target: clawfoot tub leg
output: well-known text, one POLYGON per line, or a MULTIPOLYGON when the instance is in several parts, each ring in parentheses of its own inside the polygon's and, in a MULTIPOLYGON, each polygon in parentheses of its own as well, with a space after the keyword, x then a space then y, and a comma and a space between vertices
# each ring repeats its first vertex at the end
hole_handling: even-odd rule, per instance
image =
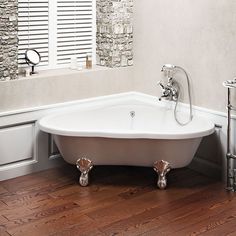
POLYGON ((83 186, 87 186, 89 183, 89 171, 93 168, 93 164, 92 161, 86 158, 81 158, 77 160, 76 164, 77 168, 81 173, 79 180, 80 185, 83 186))
POLYGON ((162 161, 156 161, 153 166, 155 171, 157 172, 158 176, 157 186, 161 189, 162 189, 162 190, 166 188, 167 184, 166 174, 171 170, 171 168, 170 164, 166 161, 160 160, 162 161))

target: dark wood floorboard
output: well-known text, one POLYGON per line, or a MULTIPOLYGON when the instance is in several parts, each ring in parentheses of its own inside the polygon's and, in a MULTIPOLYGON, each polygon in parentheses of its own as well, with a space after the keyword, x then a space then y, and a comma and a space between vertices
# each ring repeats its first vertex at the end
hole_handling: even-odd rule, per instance
POLYGON ((86 236, 113 235, 144 235, 148 236, 157 235, 231 235, 236 235, 236 199, 234 193, 226 192, 222 183, 186 168, 170 171, 168 178, 168 188, 162 192, 156 188, 156 175, 151 168, 131 167, 95 167, 91 173, 90 186, 81 188, 78 184, 79 173, 75 167, 67 165, 62 168, 53 169, 5 181, 0 182, 0 236, 48 236, 67 236, 82 235, 86 236))

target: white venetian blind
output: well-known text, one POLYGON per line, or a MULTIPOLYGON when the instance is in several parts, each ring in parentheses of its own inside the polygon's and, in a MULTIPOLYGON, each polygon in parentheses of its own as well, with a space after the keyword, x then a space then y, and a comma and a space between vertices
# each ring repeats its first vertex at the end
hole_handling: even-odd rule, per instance
POLYGON ((25 65, 24 53, 28 48, 35 49, 40 53, 41 57, 41 61, 39 65, 43 66, 47 66, 49 61, 48 42, 48 31, 49 9, 48 4, 49 0, 18 0, 18 35, 19 39, 18 52, 18 60, 19 66, 25 65))
POLYGON ((92 41, 93 33, 93 17, 92 0, 57 0, 57 64, 66 64, 70 63, 71 58, 73 55, 77 57, 78 61, 83 62, 85 59, 87 53, 92 54, 93 45, 92 41))

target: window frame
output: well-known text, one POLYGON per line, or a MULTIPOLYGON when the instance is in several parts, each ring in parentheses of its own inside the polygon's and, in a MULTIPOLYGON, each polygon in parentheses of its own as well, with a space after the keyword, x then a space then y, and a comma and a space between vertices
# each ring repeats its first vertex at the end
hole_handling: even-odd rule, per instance
MULTIPOLYGON (((70 67, 70 63, 66 64, 57 64, 57 17, 54 16, 57 16, 57 0, 48 0, 48 65, 46 66, 37 66, 37 70, 48 70, 55 69, 66 68, 70 67)), ((96 0, 91 0, 92 4, 92 60, 93 64, 96 64, 96 0)), ((21 66, 26 68, 26 65, 21 66)), ((83 66, 85 65, 84 63, 83 66)))

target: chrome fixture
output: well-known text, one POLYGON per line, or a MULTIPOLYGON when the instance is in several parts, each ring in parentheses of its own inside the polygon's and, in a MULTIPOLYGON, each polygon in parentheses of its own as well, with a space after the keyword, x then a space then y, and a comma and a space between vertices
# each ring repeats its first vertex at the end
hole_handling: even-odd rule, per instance
POLYGON ((167 184, 166 174, 171 170, 171 166, 170 165, 167 161, 162 160, 160 161, 156 161, 153 166, 155 171, 157 172, 158 176, 157 186, 162 190, 166 188, 167 184))
POLYGON ((170 78, 174 76, 172 75, 174 75, 176 66, 174 65, 168 64, 166 64, 162 66, 161 72, 163 72, 166 74, 164 75, 170 78))
POLYGON ((174 83, 173 78, 173 76, 175 72, 175 66, 170 64, 163 65, 161 72, 164 72, 164 75, 167 77, 168 81, 167 85, 165 87, 164 84, 159 81, 159 85, 161 86, 162 90, 162 96, 158 99, 161 100, 163 98, 165 98, 169 100, 174 100, 175 102, 178 98, 178 88, 177 83, 174 83))
POLYGON ((227 88, 227 111, 228 109, 227 116, 227 151, 226 155, 227 161, 227 185, 226 189, 230 191, 236 192, 236 172, 235 165, 236 155, 231 149, 231 129, 232 131, 231 122, 231 113, 232 111, 236 111, 236 106, 233 106, 231 103, 231 90, 232 88, 236 88, 236 78, 232 80, 228 80, 223 82, 223 86, 227 88))
POLYGON ((174 116, 176 121, 179 125, 186 125, 191 122, 193 117, 192 110, 192 104, 190 86, 190 82, 189 77, 185 69, 179 66, 177 66, 169 64, 166 64, 162 66, 161 72, 163 72, 166 77, 167 77, 168 81, 167 85, 165 87, 161 82, 157 83, 161 86, 162 90, 162 94, 160 98, 159 99, 160 101, 163 97, 164 98, 177 102, 175 104, 174 112, 174 116), (187 122, 183 123, 177 118, 177 108, 179 100, 180 92, 179 86, 177 82, 173 79, 173 75, 179 70, 181 71, 185 74, 187 81, 188 88, 189 104, 189 119, 187 122))
POLYGON ((133 118, 135 117, 135 111, 130 111, 130 115, 132 119, 133 118))
POLYGON ((81 158, 77 160, 76 164, 77 168, 81 173, 81 175, 79 179, 79 182, 81 186, 87 186, 89 183, 89 173, 92 168, 93 168, 93 164, 92 161, 86 158, 81 158))
POLYGON ((160 87, 161 85, 162 90, 162 94, 160 98, 159 99, 160 102, 162 100, 162 98, 166 98, 167 99, 176 101, 178 98, 178 87, 174 85, 173 80, 170 76, 168 79, 168 82, 166 86, 161 82, 159 82, 160 87))

